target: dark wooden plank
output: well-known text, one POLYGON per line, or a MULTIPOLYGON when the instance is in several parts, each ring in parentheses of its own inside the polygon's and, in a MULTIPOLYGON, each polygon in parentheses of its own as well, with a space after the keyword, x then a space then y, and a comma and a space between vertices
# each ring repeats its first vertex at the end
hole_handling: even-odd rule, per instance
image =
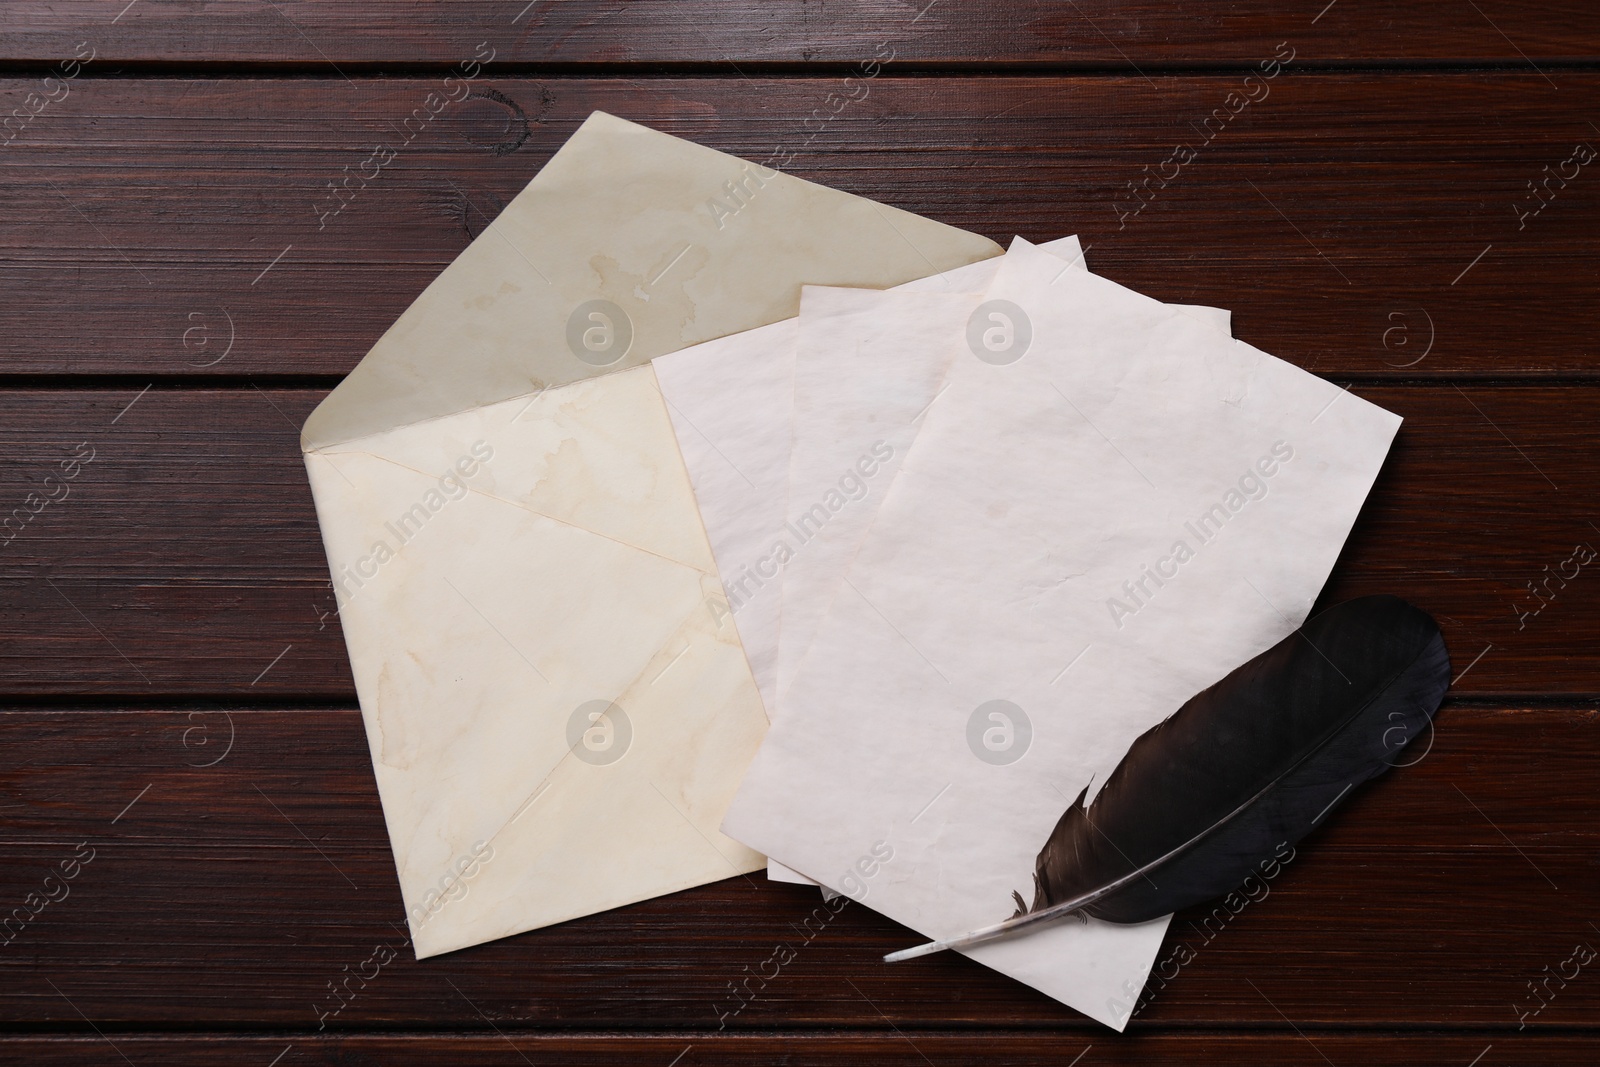
POLYGON ((1597 603, 1572 545, 1598 543, 1593 306, 1600 213, 1587 166, 1552 179, 1580 142, 1600 145, 1600 11, 1574 0, 1418 0, 1402 5, 1199 0, 1197 4, 846 0, 686 7, 681 1, 292 3, 287 0, 19 0, 0 8, 0 114, 31 108, 71 57, 94 56, 35 119, 0 132, 8 221, 0 240, 0 520, 76 457, 82 472, 12 540, 0 529, 0 700, 0 861, 0 907, 35 904, 82 846, 68 896, 0 934, 0 1060, 45 1063, 793 1063, 1588 1064, 1597 1058, 1595 962, 1571 977, 1576 945, 1600 947, 1597 603), (1462 677, 1420 762, 1365 790, 1240 912, 1180 915, 1130 1032, 1120 1037, 959 957, 887 969, 876 958, 914 935, 852 905, 735 1016, 728 985, 756 970, 818 904, 812 891, 737 879, 420 964, 405 955, 400 903, 294 435, 309 408, 330 385, 596 106, 756 159, 792 152, 791 171, 1005 239, 1083 233, 1095 269, 1158 297, 1234 307, 1238 334, 1407 415, 1401 442, 1324 598, 1399 591, 1441 615, 1462 677), (453 68, 493 53, 472 91, 408 142, 398 125, 453 68), (350 207, 317 226, 324 192, 380 142, 404 149, 350 207), (322 1020, 329 988, 382 946, 399 952, 339 1015, 322 1020), (1267 97, 1222 122, 1247 70, 1294 49, 1267 97), (807 121, 875 57, 883 72, 814 135, 807 121), (1197 154, 1164 181, 1180 144, 1197 154))
MULTIPOLYGON (((0 391, 0 518, 25 505, 30 491, 67 496, 42 508, 0 552, 0 694, 248 694, 353 700, 353 690, 297 438, 297 427, 321 395, 299 390, 126 389, 0 391), (43 480, 86 449, 95 455, 72 481, 43 480)), ((1336 570, 1324 601, 1380 591, 1406 596, 1440 617, 1461 677, 1456 690, 1463 694, 1600 693, 1600 563, 1581 564, 1575 545, 1600 549, 1600 519, 1588 506, 1600 491, 1600 424, 1592 418, 1600 387, 1362 386, 1355 391, 1408 420, 1336 570)))
MULTIPOLYGON (((1238 73, 1160 77, 876 77, 828 123, 811 117, 841 86, 839 78, 478 78, 469 99, 449 106, 407 144, 400 123, 443 83, 440 78, 251 80, 79 79, 0 151, 9 213, 0 252, 0 374, 342 374, 596 107, 760 161, 792 155, 791 171, 1006 240, 1083 234, 1094 269, 1160 298, 1233 307, 1239 336, 1319 372, 1380 376, 1595 374, 1600 368, 1591 323, 1593 289, 1600 278, 1600 180, 1574 160, 1575 145, 1600 146, 1586 114, 1600 115, 1600 73, 1556 72, 1559 91, 1538 74, 1302 74, 1291 71, 1247 89, 1238 73), (328 184, 359 172, 377 143, 399 154, 340 214, 328 218, 328 184), (1529 218, 1533 188, 1548 180, 1547 205, 1529 218), (1245 106, 1236 91, 1269 94, 1245 106), (1177 145, 1196 154, 1179 167, 1177 145)), ((0 81, 0 111, 19 105, 40 80, 0 81)))
POLYGON ((721 3, 690 16, 673 0, 472 3, 444 0, 406 3, 299 3, 241 0, 207 10, 202 18, 180 0, 92 0, 13 0, 0 11, 0 59, 56 59, 89 39, 107 63, 129 60, 326 64, 403 62, 458 63, 488 41, 499 63, 855 63, 886 43, 901 62, 947 64, 1156 65, 1175 62, 1255 62, 1282 40, 1292 40, 1323 61, 1509 61, 1600 56, 1600 24, 1593 7, 1574 0, 1549 5, 1517 0, 1480 0, 1478 11, 1442 0, 1393 5, 1318 2, 1292 5, 1209 0, 1178 6, 1147 0, 1078 5, 1025 0, 999 6, 978 0, 840 0, 827 4, 757 2, 721 3))
POLYGON ((64 678, 76 676, 78 691, 292 693, 348 698, 354 693, 298 442, 298 428, 321 394, 247 389, 234 392, 93 391, 16 393, 0 423, 2 518, 12 519, 0 574, 0 675, 7 692, 36 694, 57 691, 64 678), (30 493, 56 497, 25 522, 30 493), (77 456, 87 457, 71 479, 63 477, 77 456))
MULTIPOLYGON (((66 893, 0 944, 0 1025, 79 1026, 79 1010, 107 1029, 187 1024, 310 1031, 337 1005, 328 984, 365 971, 370 981, 352 981, 350 1002, 326 1024, 341 1033, 366 1027, 752 1031, 775 1026, 956 1029, 983 1026, 1078 1029, 1098 1044, 1103 1034, 1075 1012, 958 956, 883 966, 878 958, 916 935, 853 904, 820 914, 810 937, 799 924, 823 905, 813 889, 734 879, 422 962, 407 952, 403 914, 358 712, 338 710, 260 711, 227 706, 123 711, 68 708, 0 712, 0 903, 27 907, 27 894, 63 891, 49 873, 76 855, 93 857, 64 882, 66 893), (729 985, 751 975, 756 997, 740 1012, 729 985), (766 961, 782 943, 796 958, 773 973, 766 961)), ((1560 969, 1579 942, 1600 949, 1600 771, 1593 707, 1492 707, 1447 702, 1432 740, 1352 798, 1236 911, 1196 909, 1176 919, 1134 1029, 1253 1025, 1463 1027, 1516 1031, 1590 1025, 1600 1009, 1599 961, 1552 983, 1541 1005, 1526 985, 1560 969)))
POLYGON ((1594 1037, 1569 1034, 1477 1034, 1397 1031, 1358 1034, 1312 1030, 1301 1033, 1114 1035, 988 1033, 981 1035, 912 1031, 895 1034, 776 1033, 760 1035, 552 1035, 511 1030, 494 1036, 466 1036, 381 1034, 330 1037, 193 1035, 189 1037, 114 1034, 77 1037, 15 1037, 0 1043, 17 1061, 44 1067, 114 1061, 119 1051, 134 1062, 207 1067, 222 1063, 260 1067, 287 1050, 282 1067, 304 1065, 470 1063, 479 1067, 527 1067, 528 1063, 573 1065, 650 1064, 692 1067, 781 1063, 789 1067, 855 1067, 867 1063, 887 1067, 982 1063, 994 1067, 1062 1067, 1084 1052, 1083 1067, 1239 1067, 1299 1067, 1311 1063, 1362 1064, 1366 1067, 1413 1067, 1421 1063, 1463 1065, 1492 1047, 1494 1067, 1587 1067, 1594 1062, 1594 1037))

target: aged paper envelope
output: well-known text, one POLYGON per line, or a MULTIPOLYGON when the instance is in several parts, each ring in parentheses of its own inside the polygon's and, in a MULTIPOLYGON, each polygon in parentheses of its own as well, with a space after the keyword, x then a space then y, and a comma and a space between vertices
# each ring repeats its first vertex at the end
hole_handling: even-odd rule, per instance
POLYGON ((802 283, 889 286, 992 256, 1000 249, 987 239, 772 171, 597 112, 471 246, 433 282, 308 420, 302 441, 416 953, 425 957, 758 868, 763 858, 719 834, 716 825, 767 720, 735 629, 706 606, 723 593, 650 358, 795 315, 802 283))
MULTIPOLYGON (((1231 669, 1294 631, 1309 610, 1385 457, 1399 418, 1183 314, 1086 272, 1064 271, 1041 250, 1014 245, 974 315, 943 390, 929 409, 722 826, 727 834, 931 937, 953 936, 1009 917, 1032 885, 1034 858, 1078 790, 1104 780, 1135 737, 1231 669)), ((1126 1023, 1165 930, 1166 919, 1135 926, 1065 921, 1032 935, 972 947, 967 954, 1120 1030, 1126 1023)))

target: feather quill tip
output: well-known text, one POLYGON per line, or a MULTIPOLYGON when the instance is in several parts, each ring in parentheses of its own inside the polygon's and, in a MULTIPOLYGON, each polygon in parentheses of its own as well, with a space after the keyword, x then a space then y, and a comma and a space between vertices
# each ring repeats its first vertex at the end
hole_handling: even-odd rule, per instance
POLYGON ((935 941, 890 953, 883 957, 883 963, 893 963, 913 959, 943 951, 950 947, 946 942, 935 941))

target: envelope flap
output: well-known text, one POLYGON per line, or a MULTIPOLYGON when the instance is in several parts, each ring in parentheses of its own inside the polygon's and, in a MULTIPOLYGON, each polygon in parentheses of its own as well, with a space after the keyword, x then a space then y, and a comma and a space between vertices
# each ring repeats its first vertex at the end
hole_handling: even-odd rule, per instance
POLYGON ((997 255, 1001 249, 986 238, 797 178, 596 111, 488 228, 437 277, 308 419, 301 440, 307 451, 627 368, 689 345, 794 316, 802 283, 882 287, 997 255))

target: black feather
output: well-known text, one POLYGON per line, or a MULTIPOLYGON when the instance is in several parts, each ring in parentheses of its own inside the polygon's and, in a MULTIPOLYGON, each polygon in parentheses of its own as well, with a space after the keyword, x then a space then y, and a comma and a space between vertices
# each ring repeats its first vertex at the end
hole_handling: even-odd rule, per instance
POLYGON ((1373 596, 1346 602, 1308 621, 1303 628, 1189 700, 1175 714, 1137 738, 1087 810, 1081 793, 1057 824, 1037 859, 1031 915, 1088 897, 1075 911, 1117 923, 1140 923, 1218 896, 1238 886, 1276 846, 1301 840, 1355 786, 1393 766, 1398 751, 1428 724, 1449 685, 1449 660, 1439 628, 1429 615, 1392 596, 1373 596))

